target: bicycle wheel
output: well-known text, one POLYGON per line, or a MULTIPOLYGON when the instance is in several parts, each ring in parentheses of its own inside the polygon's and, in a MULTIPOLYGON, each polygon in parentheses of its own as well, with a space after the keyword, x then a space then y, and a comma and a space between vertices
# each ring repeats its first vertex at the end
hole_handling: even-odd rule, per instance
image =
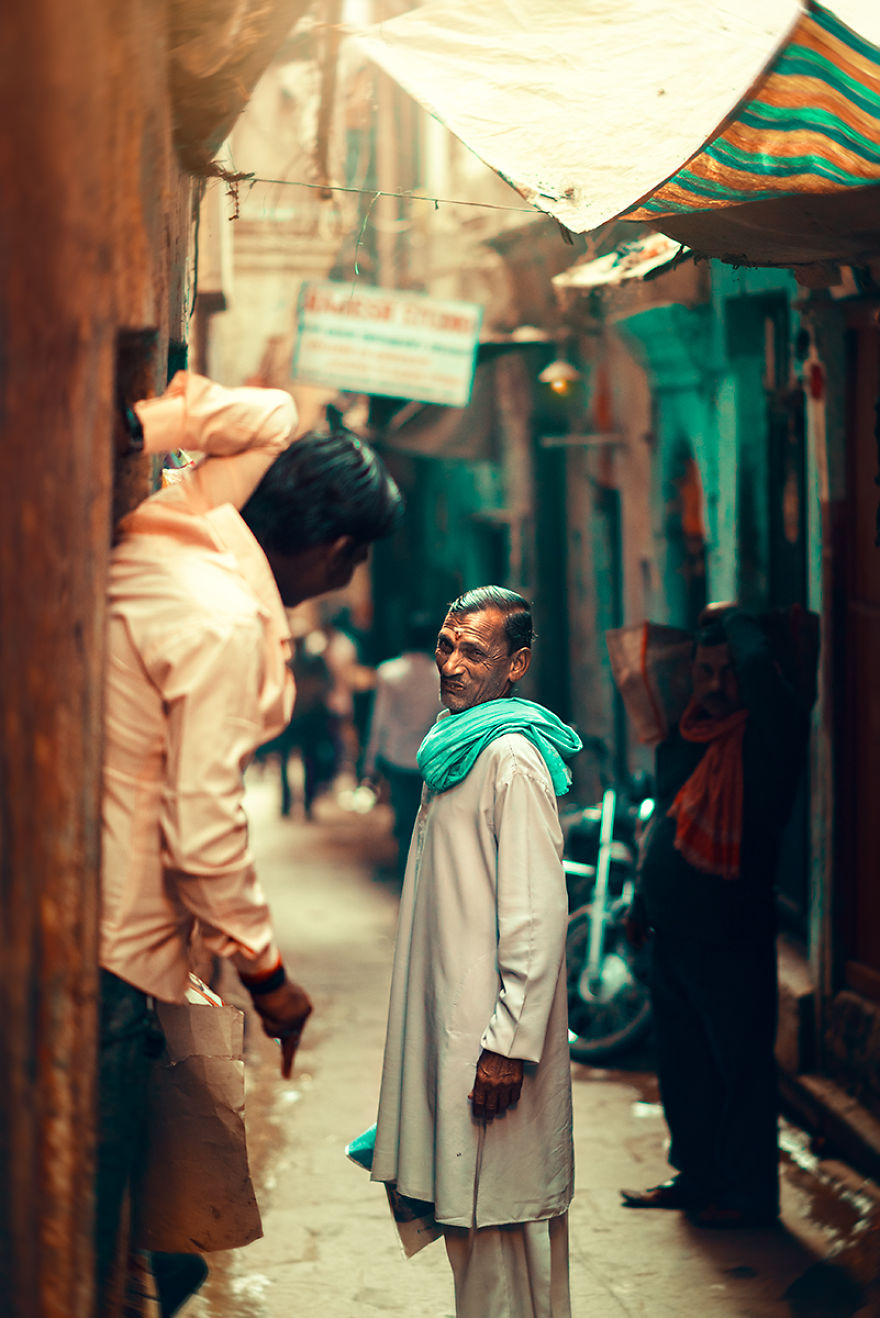
POLYGON ((583 968, 590 932, 591 908, 586 904, 570 914, 566 946, 570 1053, 575 1060, 590 1064, 604 1062, 633 1045, 647 1032, 652 1017, 648 986, 635 974, 633 953, 626 941, 621 927, 612 920, 608 921, 600 973, 595 983, 590 983, 583 968))

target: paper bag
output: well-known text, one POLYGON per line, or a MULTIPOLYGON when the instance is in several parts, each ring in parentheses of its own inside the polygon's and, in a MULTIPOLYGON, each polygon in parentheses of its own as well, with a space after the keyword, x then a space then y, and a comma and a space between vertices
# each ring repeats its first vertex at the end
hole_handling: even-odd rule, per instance
POLYGON ((231 1006, 207 1003, 157 1004, 157 1011, 166 1041, 165 1051, 154 1063, 150 1084, 148 1131, 142 1163, 132 1189, 133 1241, 138 1248, 167 1252, 209 1252, 242 1246, 262 1236, 261 1222, 248 1166, 244 1120, 243 1012, 231 1006))
POLYGON ((691 694, 691 660, 694 638, 687 631, 650 622, 646 622, 605 632, 613 676, 638 739, 644 744, 653 745, 661 741, 683 713, 691 694))

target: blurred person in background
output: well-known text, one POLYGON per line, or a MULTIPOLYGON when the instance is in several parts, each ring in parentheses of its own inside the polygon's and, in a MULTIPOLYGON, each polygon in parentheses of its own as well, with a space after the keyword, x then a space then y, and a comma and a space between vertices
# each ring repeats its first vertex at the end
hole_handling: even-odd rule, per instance
POLYGON ((398 850, 398 869, 401 880, 405 869, 407 850, 421 799, 423 780, 416 760, 419 746, 439 713, 440 705, 439 680, 434 655, 437 637, 436 623, 427 613, 415 613, 408 618, 406 645, 401 654, 378 665, 376 672, 376 693, 370 720, 363 768, 364 776, 373 782, 381 776, 388 784, 393 820, 393 831, 398 850))
POLYGON ((298 640, 293 665, 297 694, 290 730, 290 743, 300 751, 303 775, 303 808, 306 819, 312 819, 315 798, 332 784, 340 767, 341 749, 339 725, 341 717, 332 706, 334 678, 327 661, 327 639, 322 629, 314 629, 298 640))
POLYGON ((338 768, 339 750, 335 716, 327 706, 333 678, 323 657, 326 642, 322 631, 317 629, 291 639, 293 654, 290 664, 294 679, 296 694, 293 715, 283 731, 257 748, 253 761, 260 765, 277 764, 280 784, 280 814, 285 818, 290 816, 295 801, 290 774, 290 757, 298 750, 302 769, 303 811, 306 819, 311 819, 313 804, 320 791, 332 782, 338 768))
POLYGON ((339 613, 337 610, 332 620, 324 624, 312 641, 315 648, 319 646, 331 680, 326 706, 333 717, 336 743, 336 764, 333 776, 342 771, 354 773, 359 755, 359 744, 354 719, 354 693, 359 677, 359 658, 357 645, 349 633, 338 625, 339 613))
MULTIPOLYGON (((351 749, 354 758, 352 765, 356 778, 362 774, 364 750, 366 745, 369 714, 372 706, 375 683, 375 668, 369 661, 371 634, 356 622, 354 609, 347 605, 333 611, 329 620, 328 637, 334 634, 342 636, 347 655, 343 658, 344 670, 350 695, 351 749)), ((331 654, 331 662, 336 656, 331 654)), ((340 648, 340 655, 345 652, 340 648)))
POLYGON ((622 1190, 625 1207, 687 1210, 696 1225, 712 1228, 771 1226, 779 1212, 775 1043, 777 1012, 776 918, 774 884, 780 846, 806 760, 809 717, 802 699, 783 675, 757 618, 731 604, 714 604, 701 613, 692 664, 692 697, 680 720, 656 751, 656 808, 643 840, 635 896, 626 925, 632 945, 641 947, 653 927, 651 990, 661 1097, 671 1137, 669 1161, 678 1175, 644 1191, 622 1190))
MULTIPOLYGON (((183 449, 208 455, 179 479, 143 502, 119 524, 109 572, 102 857, 99 1105, 95 1227, 100 1314, 115 1313, 126 1252, 124 1203, 144 1132, 149 1067, 163 1036, 151 1002, 184 1002, 194 933, 209 953, 228 958, 249 992, 266 1034, 281 1041, 281 1073, 288 1078, 311 1004, 303 987, 288 979, 249 850, 242 773, 258 744, 281 731, 290 718, 294 692, 286 607, 346 585, 374 539, 392 533, 402 513, 400 493, 372 451, 346 432, 304 436, 291 443, 296 411, 287 392, 254 388, 225 389, 197 375, 179 372, 163 397, 135 403, 123 413, 134 443, 149 453, 183 449)), ((170 1312, 205 1277, 199 1256, 153 1256, 163 1308, 170 1312)))

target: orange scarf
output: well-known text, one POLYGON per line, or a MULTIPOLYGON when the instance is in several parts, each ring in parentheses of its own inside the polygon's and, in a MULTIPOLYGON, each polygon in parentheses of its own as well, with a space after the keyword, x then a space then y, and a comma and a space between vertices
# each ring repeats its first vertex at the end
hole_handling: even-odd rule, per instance
POLYGON ((709 743, 708 748, 694 771, 681 787, 667 814, 677 822, 675 845, 686 861, 698 870, 728 879, 738 879, 740 872, 743 805, 743 769, 742 748, 748 709, 741 709, 723 719, 698 717, 699 705, 693 698, 680 719, 679 732, 687 742, 709 743))

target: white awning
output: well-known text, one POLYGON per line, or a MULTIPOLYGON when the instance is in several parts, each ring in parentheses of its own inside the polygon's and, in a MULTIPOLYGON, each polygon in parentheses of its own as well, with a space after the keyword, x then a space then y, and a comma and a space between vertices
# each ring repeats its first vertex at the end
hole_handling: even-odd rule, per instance
POLYGON ((803 0, 676 0, 573 0, 435 0, 357 36, 363 50, 531 203, 573 231, 588 232, 617 217, 644 222, 700 252, 739 264, 793 265, 840 260, 861 263, 880 253, 880 4, 875 0, 832 0, 830 5, 803 0))
POLYGON ((536 207, 555 216, 571 231, 587 232, 635 205, 700 149, 755 81, 802 14, 800 0, 676 0, 582 0, 436 0, 358 35, 358 44, 402 86, 536 207))

